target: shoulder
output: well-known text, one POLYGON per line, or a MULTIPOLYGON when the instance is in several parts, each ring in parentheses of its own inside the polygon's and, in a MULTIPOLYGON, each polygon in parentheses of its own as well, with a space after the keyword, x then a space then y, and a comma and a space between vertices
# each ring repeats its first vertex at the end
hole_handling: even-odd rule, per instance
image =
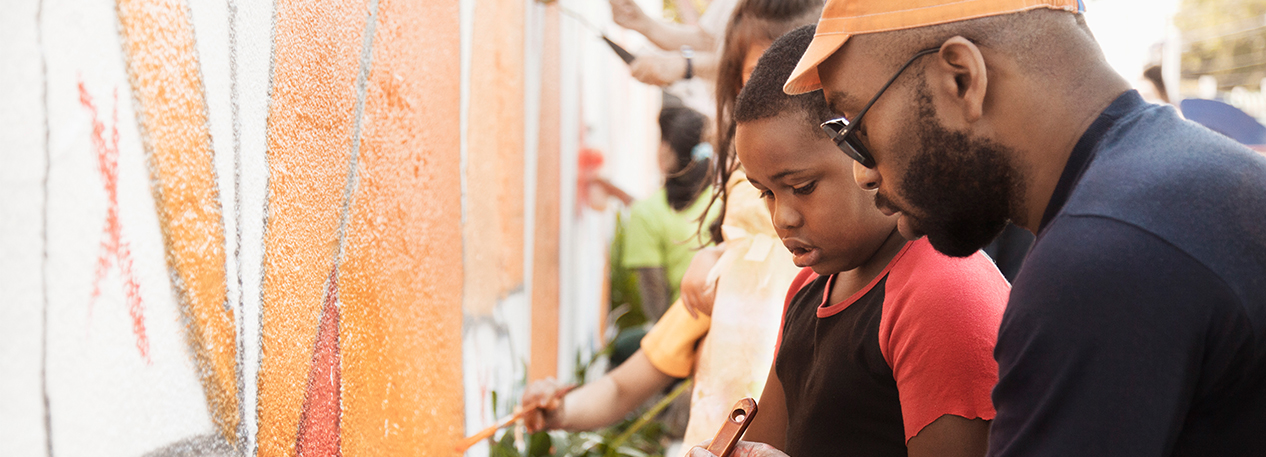
POLYGON ((955 303, 973 304, 1000 309, 1005 305, 1010 286, 991 260, 980 251, 964 258, 953 258, 937 252, 924 237, 910 243, 907 248, 893 264, 885 287, 885 304, 923 307, 934 304, 951 305, 955 303))
POLYGON ((1170 338, 1193 337, 1203 333, 1205 324, 1244 313, 1233 290, 1223 277, 1181 247, 1139 225, 1103 216, 1065 216, 1058 217, 1041 233, 1016 281, 999 338, 1015 337, 1026 341, 1037 328, 1058 333, 1070 344, 1081 338, 1089 338, 1089 344, 1116 337, 1120 328, 1136 327, 1141 324, 1170 338))
POLYGON ((666 191, 661 188, 644 198, 635 201, 630 207, 630 212, 634 215, 644 215, 663 212, 668 207, 667 202, 666 191))
POLYGON ((988 258, 979 252, 965 258, 952 258, 939 253, 924 238, 912 242, 893 265, 885 284, 883 309, 879 332, 881 349, 890 359, 905 347, 923 340, 940 340, 945 344, 971 346, 981 344, 991 348, 1008 299, 1010 287, 1002 275, 988 258))
MULTIPOLYGON (((1225 276, 1266 276, 1266 267, 1243 259, 1266 257, 1266 230, 1261 229, 1266 209, 1266 158, 1223 136, 1179 117, 1169 108, 1152 107, 1125 119, 1107 133, 1060 212, 1060 216, 1102 217, 1130 226, 1170 244, 1225 276)), ((1084 242, 1096 242, 1097 234, 1083 233, 1084 242)), ((1241 295, 1250 296, 1263 291, 1241 291, 1241 295)))

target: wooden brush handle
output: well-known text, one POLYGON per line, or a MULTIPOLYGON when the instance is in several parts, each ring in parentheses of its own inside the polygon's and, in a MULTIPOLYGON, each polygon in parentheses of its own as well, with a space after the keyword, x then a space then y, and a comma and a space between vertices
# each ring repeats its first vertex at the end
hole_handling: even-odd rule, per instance
POLYGON ((740 400, 735 404, 723 425, 707 449, 711 453, 719 457, 728 457, 733 451, 737 443, 750 424, 757 412, 757 403, 751 397, 740 400))

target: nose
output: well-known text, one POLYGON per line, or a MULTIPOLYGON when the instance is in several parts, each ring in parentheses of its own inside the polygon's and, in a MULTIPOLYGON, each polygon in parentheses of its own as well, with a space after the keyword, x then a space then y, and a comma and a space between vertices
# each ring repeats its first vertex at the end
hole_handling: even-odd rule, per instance
POLYGON ((803 219, 796 209, 785 203, 775 201, 771 209, 772 213, 773 223, 776 229, 790 229, 798 227, 803 224, 803 219))
POLYGON ((878 189, 882 181, 882 178, 876 169, 868 168, 855 161, 853 167, 853 172, 855 180, 862 189, 868 191, 878 189))

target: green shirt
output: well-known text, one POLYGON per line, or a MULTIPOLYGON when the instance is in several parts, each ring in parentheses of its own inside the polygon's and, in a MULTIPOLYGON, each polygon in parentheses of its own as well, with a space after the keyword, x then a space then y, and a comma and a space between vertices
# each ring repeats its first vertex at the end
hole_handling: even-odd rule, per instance
POLYGON ((714 205, 704 225, 705 232, 701 235, 697 234, 699 226, 698 217, 702 215, 709 202, 711 194, 710 188, 705 188, 690 206, 679 212, 672 209, 668 203, 665 190, 661 188, 649 197, 634 203, 631 207, 631 214, 625 229, 623 263, 624 268, 663 268, 672 293, 670 302, 676 301, 680 293, 680 283, 697 249, 708 244, 706 230, 719 211, 719 205, 714 205))

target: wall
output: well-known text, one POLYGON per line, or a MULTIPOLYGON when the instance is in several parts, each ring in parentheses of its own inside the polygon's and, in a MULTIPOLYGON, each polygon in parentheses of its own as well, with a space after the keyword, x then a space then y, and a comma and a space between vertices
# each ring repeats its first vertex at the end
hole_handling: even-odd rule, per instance
MULTIPOLYGON (((622 184, 637 195, 647 193, 657 91, 632 82, 623 63, 555 6, 531 1, 278 0, 271 2, 194 0, 17 0, 0 17, 0 100, 0 297, 0 455, 449 455, 456 440, 494 421, 492 391, 505 412, 526 378, 567 377, 577 354, 588 355, 601 344, 605 254, 615 210, 593 211, 577 203, 577 159, 582 147, 604 151, 608 169, 631 170, 622 184)), ((610 29, 606 3, 571 0, 559 3, 610 29)))

